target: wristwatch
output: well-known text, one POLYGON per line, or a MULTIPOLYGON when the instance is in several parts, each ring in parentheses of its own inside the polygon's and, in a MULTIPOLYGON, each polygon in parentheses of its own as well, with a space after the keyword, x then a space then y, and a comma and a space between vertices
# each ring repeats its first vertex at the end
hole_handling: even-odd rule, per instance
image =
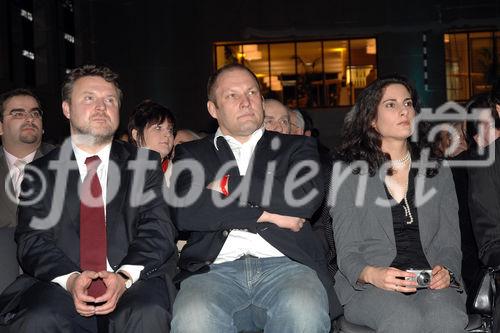
POLYGON ((117 274, 121 276, 125 281, 125 288, 128 289, 132 286, 132 279, 127 276, 126 274, 121 271, 118 271, 117 274))

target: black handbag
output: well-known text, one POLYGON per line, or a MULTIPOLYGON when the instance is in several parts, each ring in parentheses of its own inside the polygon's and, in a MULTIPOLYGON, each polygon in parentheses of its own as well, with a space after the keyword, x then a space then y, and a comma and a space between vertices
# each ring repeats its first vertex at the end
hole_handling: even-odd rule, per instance
POLYGON ((495 277, 500 267, 483 267, 478 273, 467 298, 467 308, 468 312, 478 314, 491 316, 494 312, 496 289, 495 277))

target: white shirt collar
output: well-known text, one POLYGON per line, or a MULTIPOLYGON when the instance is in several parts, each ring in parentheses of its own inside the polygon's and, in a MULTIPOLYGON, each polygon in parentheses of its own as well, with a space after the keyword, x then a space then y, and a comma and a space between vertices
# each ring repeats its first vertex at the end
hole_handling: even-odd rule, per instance
POLYGON ((85 163, 86 158, 92 156, 96 155, 100 158, 101 162, 98 168, 98 174, 100 170, 107 170, 109 162, 109 158, 111 147, 111 143, 103 147, 101 150, 94 154, 90 154, 86 152, 79 148, 72 142, 72 146, 78 166, 82 180, 85 177, 87 170, 85 163))
POLYGON ((36 150, 22 158, 19 158, 11 154, 4 148, 3 148, 9 168, 9 170, 11 169, 15 162, 19 159, 23 160, 27 163, 31 163, 33 161, 36 154, 36 150))
POLYGON ((101 150, 94 154, 90 154, 84 151, 78 147, 72 141, 72 147, 78 164, 84 164, 87 157, 93 156, 97 155, 100 159, 101 160, 101 164, 108 164, 111 147, 111 143, 110 143, 102 148, 101 150))
POLYGON ((224 135, 219 127, 215 133, 213 143, 217 150, 219 149, 217 145, 217 139, 221 136, 225 138, 228 143, 231 147, 236 146, 241 146, 246 145, 255 146, 256 144, 260 139, 263 135, 264 131, 264 127, 261 127, 251 134, 251 136, 249 140, 243 144, 241 143, 233 137, 229 135, 224 135))

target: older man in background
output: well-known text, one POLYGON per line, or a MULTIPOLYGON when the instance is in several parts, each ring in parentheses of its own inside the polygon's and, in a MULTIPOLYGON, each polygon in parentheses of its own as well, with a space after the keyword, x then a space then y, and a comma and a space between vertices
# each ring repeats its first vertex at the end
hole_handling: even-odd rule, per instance
POLYGON ((288 108, 280 102, 274 99, 266 99, 264 102, 264 113, 265 115, 264 120, 265 130, 277 132, 284 134, 290 134, 290 117, 288 108))

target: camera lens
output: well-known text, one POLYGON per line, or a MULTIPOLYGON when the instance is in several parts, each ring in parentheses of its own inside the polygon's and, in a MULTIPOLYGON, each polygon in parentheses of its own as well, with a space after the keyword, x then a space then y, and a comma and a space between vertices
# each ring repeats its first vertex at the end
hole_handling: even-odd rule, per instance
POLYGON ((417 283, 422 286, 427 286, 429 283, 431 278, 429 273, 425 272, 421 272, 417 277, 417 283))

